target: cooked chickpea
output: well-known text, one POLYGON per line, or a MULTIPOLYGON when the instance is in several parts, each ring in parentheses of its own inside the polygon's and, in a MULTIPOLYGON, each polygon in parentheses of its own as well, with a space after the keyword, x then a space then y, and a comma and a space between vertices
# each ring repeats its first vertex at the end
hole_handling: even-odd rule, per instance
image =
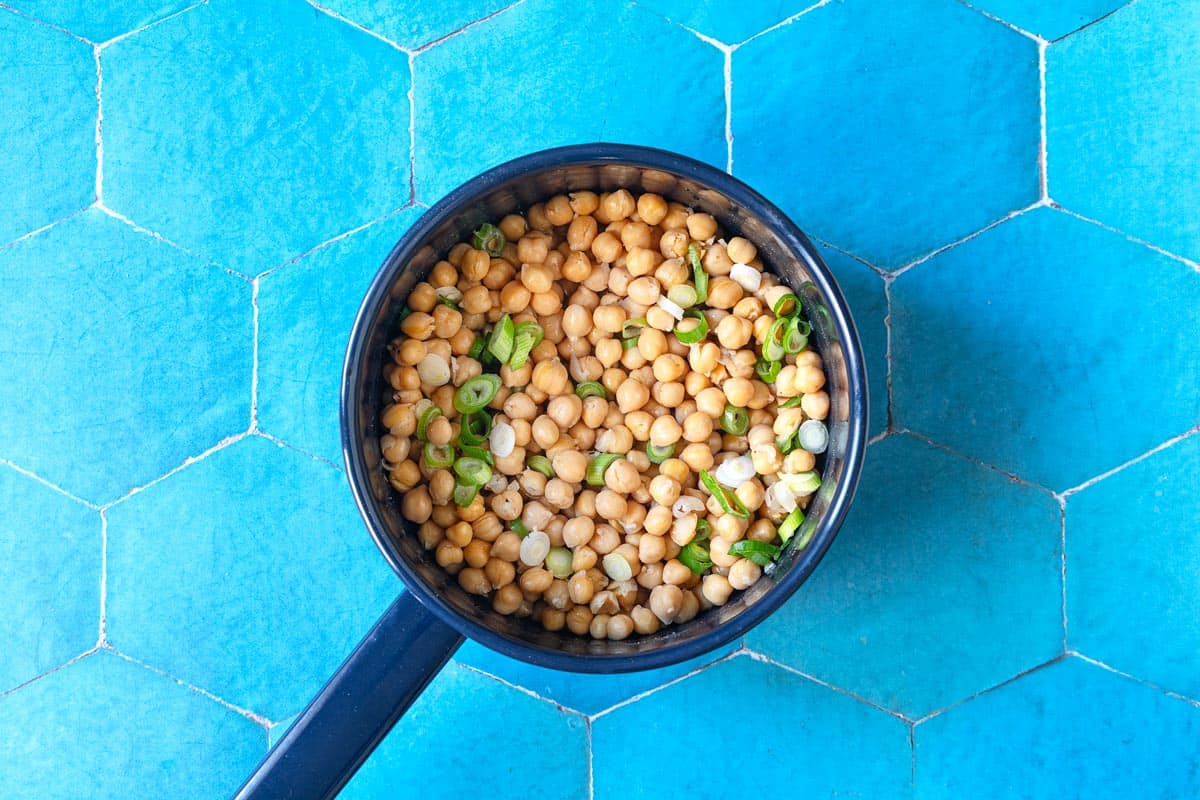
POLYGON ((418 524, 426 522, 431 516, 433 504, 428 489, 422 486, 409 489, 405 494, 401 506, 404 517, 418 524))
POLYGON ((807 416, 813 419, 822 420, 826 419, 828 415, 830 404, 830 399, 828 393, 824 391, 817 391, 810 393, 804 394, 801 399, 801 408, 807 416))
POLYGON ((575 498, 575 493, 570 483, 560 478, 554 478, 547 482, 544 493, 544 500, 554 508, 563 509, 571 507, 575 498))
POLYGON ((660 287, 656 279, 646 276, 633 279, 627 288, 628 297, 635 302, 647 307, 656 303, 660 296, 660 287))
POLYGON ((668 213, 668 205, 661 195, 650 193, 644 193, 637 200, 636 207, 638 215, 642 221, 650 225, 657 225, 661 223, 668 213))
POLYGON ((707 303, 711 308, 720 309, 731 309, 744 297, 744 291, 738 283, 724 276, 713 278, 710 283, 707 303))
POLYGON ((729 568, 728 583, 734 590, 743 590, 753 585, 762 576, 762 568, 751 560, 742 557, 729 568))
POLYGON ((733 590, 731 583, 725 576, 715 573, 704 576, 702 583, 702 594, 707 601, 716 606, 724 605, 728 600, 733 590))
POLYGON ((675 621, 683 605, 683 591, 676 585, 668 583, 656 587, 650 592, 649 607, 656 617, 664 624, 670 624, 675 621))
POLYGON ((751 381, 745 378, 730 378, 724 382, 723 389, 729 404, 738 407, 745 407, 753 397, 754 393, 754 387, 751 381))
POLYGON ((663 506, 670 506, 679 498, 682 487, 679 482, 668 476, 660 474, 652 479, 649 486, 649 492, 654 501, 663 506))
MULTIPOLYGON (((595 502, 596 513, 602 518, 608 520, 620 520, 627 513, 627 503, 624 497, 610 489, 605 488, 597 494, 595 502)), ((425 521, 413 519, 415 521, 425 521)))
POLYGON ((733 350, 743 347, 748 343, 752 335, 753 329, 752 323, 745 319, 730 315, 723 318, 716 328, 715 333, 722 347, 733 350))
POLYGON ((687 372, 688 364, 681 356, 670 353, 656 359, 652 365, 654 378, 659 381, 666 382, 675 381, 681 378, 687 372))
POLYGON ((685 418, 682 428, 682 437, 687 441, 694 444, 707 441, 714 429, 714 419, 704 412, 696 411, 685 418))
POLYGON ((717 231, 717 224, 715 219, 710 214, 704 213, 693 213, 688 215, 686 223, 688 232, 692 239, 703 242, 715 236, 717 231))
POLYGON ((650 392, 646 385, 636 380, 630 378, 623 381, 617 389, 616 394, 617 406, 622 413, 628 413, 641 408, 649 400, 650 392))
POLYGON ((826 381, 824 373, 820 368, 810 365, 806 365, 797 368, 793 386, 798 394, 805 395, 815 393, 822 389, 826 381))
POLYGON ((753 243, 742 237, 733 237, 727 242, 726 249, 730 259, 737 263, 748 264, 754 260, 757 255, 757 249, 753 243))
POLYGON ((665 584, 672 585, 681 585, 686 583, 692 578, 693 574, 690 569, 676 558, 670 558, 664 566, 663 571, 663 580, 665 584))
POLYGON ((650 443, 657 447, 665 447, 675 444, 680 438, 682 431, 681 427, 673 416, 662 416, 657 418, 651 426, 650 435, 650 443))

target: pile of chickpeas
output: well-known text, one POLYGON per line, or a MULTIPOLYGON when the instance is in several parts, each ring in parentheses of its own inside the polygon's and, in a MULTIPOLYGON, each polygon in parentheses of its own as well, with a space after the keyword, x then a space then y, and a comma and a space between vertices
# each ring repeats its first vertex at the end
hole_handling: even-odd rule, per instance
MULTIPOLYGON (((741 539, 778 544, 777 528, 785 514, 764 502, 764 494, 780 473, 813 471, 817 457, 801 448, 782 455, 776 441, 807 419, 824 420, 830 411, 821 357, 810 347, 788 357, 772 384, 759 379, 754 368, 774 316, 769 300, 780 293, 779 281, 766 272, 753 292, 729 276, 735 262, 763 271, 755 245, 741 237, 724 238, 714 218, 652 193, 635 196, 624 190, 559 195, 498 221, 506 242, 497 256, 468 242, 456 244, 413 291, 384 375, 393 390, 393 401, 381 411, 383 461, 406 518, 417 524, 420 542, 466 592, 488 598, 496 613, 536 618, 546 629, 617 640, 687 621, 759 581, 764 569, 752 560, 728 552, 741 539), (486 371, 498 372, 502 385, 487 407, 495 425, 508 424, 516 436, 512 452, 494 458, 494 476, 466 507, 452 501, 457 479, 452 468, 431 468, 421 454, 426 442, 440 446, 455 443, 462 421, 452 402, 457 387, 486 371), (710 332, 697 344, 682 344, 673 332, 681 322, 658 302, 675 285, 693 282, 688 245, 698 246, 709 280, 707 300, 700 305, 710 332), (489 366, 469 353, 505 315, 540 325, 545 335, 521 368, 489 366), (700 483, 698 474, 744 454, 752 457, 755 475, 733 490, 750 516, 731 515, 700 483), (569 549, 570 572, 522 560, 522 537, 512 526, 546 533, 552 547, 569 549), (710 567, 698 575, 676 557, 696 536, 699 520, 708 522, 710 567), (725 434, 717 424, 728 405, 747 409, 750 427, 744 435, 725 434), (598 452, 621 455, 603 474, 603 487, 585 482, 589 462, 598 452), (445 360, 450 378, 440 386, 424 381, 419 367, 432 357, 445 360), (418 440, 416 407, 425 398, 441 409, 418 440), (602 383, 606 396, 578 397, 575 386, 588 380, 602 383), (633 346, 621 339, 628 320, 645 319, 633 346), (528 466, 531 456, 544 455, 552 466, 553 478, 528 466), (647 455, 647 444, 674 451, 657 465, 647 455), (629 569, 607 570, 609 554, 618 554, 629 569)), ((803 509, 812 495, 797 499, 803 509)))

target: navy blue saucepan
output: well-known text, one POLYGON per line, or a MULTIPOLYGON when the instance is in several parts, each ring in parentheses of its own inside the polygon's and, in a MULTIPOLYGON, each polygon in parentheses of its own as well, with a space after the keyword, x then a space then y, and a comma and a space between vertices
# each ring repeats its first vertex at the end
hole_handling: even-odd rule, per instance
POLYGON ((367 291, 349 339, 341 391, 341 428, 348 479, 369 533, 406 588, 237 793, 236 800, 334 797, 467 636, 508 656, 548 668, 591 673, 614 673, 651 669, 696 657, 739 637, 781 605, 809 576, 829 547, 849 507, 862 466, 867 434, 866 374, 858 336, 847 305, 830 272, 804 234, 772 204, 738 180, 707 165, 663 150, 614 144, 585 144, 541 151, 511 161, 470 180, 433 206, 394 247, 367 291), (689 622, 621 641, 602 641, 543 629, 533 620, 499 615, 485 602, 464 592, 421 546, 381 468, 379 412, 392 393, 380 373, 406 296, 447 250, 481 225, 559 193, 583 190, 607 191, 622 188, 656 193, 713 215, 723 227, 755 242, 766 266, 797 291, 814 329, 813 339, 824 358, 831 400, 829 448, 823 460, 823 482, 807 513, 806 547, 786 549, 773 573, 724 605, 707 610, 689 622))

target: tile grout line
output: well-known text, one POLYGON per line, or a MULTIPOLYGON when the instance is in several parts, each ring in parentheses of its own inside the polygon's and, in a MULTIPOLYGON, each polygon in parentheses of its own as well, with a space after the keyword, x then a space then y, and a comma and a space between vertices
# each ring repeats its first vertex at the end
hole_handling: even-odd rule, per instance
POLYGON ((875 265, 858 255, 842 247, 820 237, 810 234, 805 234, 812 240, 822 247, 832 250, 842 255, 855 261, 876 274, 876 275, 885 280, 891 276, 890 272, 875 265))
POLYGON ((74 218, 94 207, 94 202, 88 205, 70 213, 63 217, 41 226, 33 230, 23 234, 12 240, 0 245, 0 252, 10 249, 15 246, 28 239, 32 238, 74 218))
POLYGON ((334 461, 322 456, 299 447, 262 430, 256 430, 245 434, 247 436, 255 436, 266 440, 274 444, 279 447, 288 449, 307 457, 314 461, 328 465, 341 472, 344 467, 334 461))
POLYGON ((244 280, 251 280, 251 276, 226 268, 179 244, 157 232, 143 226, 121 213, 112 209, 98 199, 87 210, 93 208, 110 217, 130 227, 135 231, 182 252, 193 258, 208 264, 219 267, 229 274, 244 280))
POLYGON ((207 690, 187 682, 168 672, 131 656, 107 644, 103 649, 121 659, 174 682, 179 685, 214 702, 231 711, 259 725, 269 732, 272 724, 271 720, 248 709, 239 706, 226 700, 207 690))
POLYGON ((17 692, 57 672, 83 660, 88 657, 97 653, 101 648, 94 646, 93 647, 45 671, 6 690, 0 692, 0 698, 4 698, 17 692))
POLYGON ((343 231, 315 245, 279 264, 263 271, 252 277, 235 272, 230 273, 252 282, 269 276, 287 267, 291 266, 340 241, 367 229, 413 207, 421 207, 421 204, 407 201, 404 205, 394 208, 355 227, 343 231))
POLYGON ((103 81, 100 45, 92 45, 96 74, 95 94, 97 111, 95 127, 96 168, 94 188, 94 203, 102 203, 102 193, 104 154, 102 139, 103 109, 102 96, 103 81))
POLYGON ((1059 495, 1058 500, 1060 515, 1060 566, 1061 600, 1062 650, 1065 655, 1069 650, 1069 639, 1067 593, 1067 563, 1066 540, 1066 498, 1059 495))
POLYGON ((99 512, 101 523, 101 559, 98 638, 96 644, 97 648, 105 647, 107 643, 107 588, 108 566, 108 523, 106 511, 102 508, 99 512))
POLYGON ((911 728, 915 724, 914 720, 901 713, 885 707, 863 696, 841 687, 823 680, 801 670, 778 661, 764 654, 750 650, 746 650, 746 654, 753 660, 771 665, 835 692, 843 695, 871 708, 881 712, 911 728))
POLYGON ((908 742, 910 749, 910 791, 915 797, 915 782, 916 764, 915 741, 915 724, 909 722, 908 729, 908 742))
POLYGON ((65 497, 92 510, 100 510, 101 506, 84 499, 53 483, 39 475, 5 458, 0 458, 0 465, 5 466, 26 477, 31 479, 47 488, 52 490, 65 497))
POLYGON ((1141 685, 1160 692, 1167 696, 1187 703, 1200 709, 1200 699, 1193 698, 1168 689, 1160 685, 1125 672, 1097 659, 1088 656, 1076 650, 1071 650, 1065 655, 1076 658, 1141 685))
POLYGON ((103 505, 100 509, 105 511, 154 486, 188 467, 205 459, 215 453, 247 437, 248 433, 242 431, 224 439, 197 455, 188 457, 182 462, 165 473, 142 485, 132 488, 125 494, 103 505))
POLYGON ((251 280, 252 330, 252 361, 250 401, 250 419, 247 433, 252 434, 258 431, 258 391, 259 369, 260 319, 259 293, 260 289, 260 278, 256 277, 251 280))
POLYGON ((478 25, 482 24, 523 4, 526 0, 517 0, 508 5, 477 19, 471 21, 435 39, 420 45, 411 49, 411 53, 415 55, 422 53, 451 39, 478 25))
POLYGON ((1046 65, 1047 43, 1043 40, 1038 40, 1039 106, 1039 150, 1038 154, 1040 201, 1047 204, 1050 200, 1048 192, 1048 149, 1047 126, 1047 92, 1046 65))
POLYGON ((1051 489, 1024 478, 999 466, 989 463, 967 453, 937 441, 923 433, 907 428, 899 428, 894 433, 907 435, 917 440, 980 467, 991 471, 1003 476, 1013 482, 1044 494, 1055 499, 1060 495, 1051 489))
POLYGON ((912 722, 914 728, 965 704, 977 698, 995 691, 1015 682, 1029 675, 1042 670, 1064 660, 1069 657, 1070 653, 1060 653, 1051 658, 1019 672, 1004 680, 980 690, 964 698, 955 701, 939 709, 928 713, 912 722))
POLYGON ((820 1, 804 9, 799 12, 776 23, 756 33, 737 43, 731 46, 734 48, 740 47, 771 32, 790 25, 805 15, 830 3, 833 0, 820 0, 820 1))
POLYGON ((306 0, 308 5, 325 15, 373 38, 396 50, 408 54, 412 53, 409 49, 373 30, 345 16, 334 10, 321 5, 315 0, 306 0))
POLYGON ((1164 249, 1146 240, 1139 238, 1107 224, 1099 220, 1082 215, 1063 206, 1050 199, 1047 204, 1053 209, 1084 222, 1094 225, 1102 229, 1121 236, 1131 242, 1145 247, 1161 255, 1188 266, 1200 273, 1200 263, 1191 259, 1164 249))
POLYGON ((589 720, 594 721, 610 714, 628 705, 635 703, 660 691, 683 681, 711 667, 750 652, 743 647, 740 647, 725 655, 662 684, 638 693, 600 711, 587 716, 589 720))
POLYGON ((1025 214, 1037 208, 1045 206, 1049 204, 1039 199, 1037 202, 1010 212, 1003 216, 988 223, 984 226, 962 237, 925 254, 908 263, 888 272, 891 277, 895 278, 924 263, 985 233, 1002 224, 1025 214))
POLYGON ((1051 44, 1059 42, 1097 24, 1125 8, 1134 4, 1138 0, 1126 0, 1115 8, 1092 20, 1050 41, 1051 44))
POLYGON ((6 2, 0 2, 0 9, 8 11, 35 24, 40 25, 65 35, 80 42, 90 45, 95 45, 91 41, 59 25, 55 24, 16 8, 6 2))
POLYGON ((556 700, 541 695, 528 688, 512 682, 485 670, 463 662, 456 661, 457 666, 519 692, 538 701, 551 705, 561 712, 587 719, 587 716, 578 710, 564 705, 556 700))
POLYGON ((413 53, 409 53, 407 59, 409 70, 410 85, 408 93, 409 117, 409 203, 413 205, 416 201, 415 152, 416 147, 415 116, 416 107, 415 100, 415 84, 416 80, 415 57, 413 53))
POLYGON ((1088 488, 1178 443, 1200 433, 1200 424, 1184 432, 1159 443, 1150 449, 1120 464, 1056 495, 1063 500, 1088 488))
POLYGON ((167 15, 127 32, 119 34, 96 45, 100 50, 108 47, 132 36, 189 12, 201 6, 207 5, 209 0, 201 0, 167 15))
POLYGON ((722 47, 723 56, 725 115, 725 135, 727 151, 726 173, 732 175, 734 162, 734 140, 732 126, 732 63, 733 47, 722 47))
POLYGON ((893 341, 891 320, 893 304, 892 299, 892 286, 895 280, 895 276, 886 276, 884 280, 885 305, 886 313, 884 322, 885 332, 885 368, 886 410, 885 433, 890 433, 896 431, 895 418, 895 405, 893 383, 893 341))
POLYGON ((590 718, 585 717, 587 753, 587 774, 588 800, 594 800, 595 796, 594 769, 594 755, 593 724, 590 718))
POLYGON ((959 0, 960 4, 984 17, 1036 42, 1044 44, 1047 40, 1043 37, 1035 33, 1026 30, 984 9, 980 8, 965 0, 959 0))

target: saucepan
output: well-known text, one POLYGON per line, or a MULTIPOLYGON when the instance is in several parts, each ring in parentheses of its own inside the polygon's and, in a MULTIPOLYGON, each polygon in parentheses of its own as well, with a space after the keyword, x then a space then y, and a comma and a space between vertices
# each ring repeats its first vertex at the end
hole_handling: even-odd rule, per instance
POLYGON ((724 172, 684 156, 652 148, 613 144, 585 144, 546 150, 517 158, 467 181, 427 211, 396 244, 367 291, 349 338, 341 389, 341 429, 347 476, 366 529, 406 587, 237 793, 237 799, 333 798, 467 637, 514 659, 548 668, 589 673, 617 673, 658 668, 699 656, 743 635, 786 601, 816 568, 844 520, 861 471, 867 436, 868 402, 864 361, 852 316, 832 274, 801 230, 763 196, 724 172), (713 215, 723 227, 755 242, 766 267, 796 291, 814 331, 811 338, 824 360, 830 398, 828 449, 818 463, 824 480, 807 509, 803 532, 792 540, 766 576, 722 606, 710 608, 688 622, 617 642, 548 631, 531 619, 500 615, 479 597, 465 593, 421 545, 381 464, 379 412, 393 394, 381 372, 407 296, 454 243, 468 239, 477 227, 557 194, 584 190, 611 191, 622 187, 636 193, 649 191, 713 215))

